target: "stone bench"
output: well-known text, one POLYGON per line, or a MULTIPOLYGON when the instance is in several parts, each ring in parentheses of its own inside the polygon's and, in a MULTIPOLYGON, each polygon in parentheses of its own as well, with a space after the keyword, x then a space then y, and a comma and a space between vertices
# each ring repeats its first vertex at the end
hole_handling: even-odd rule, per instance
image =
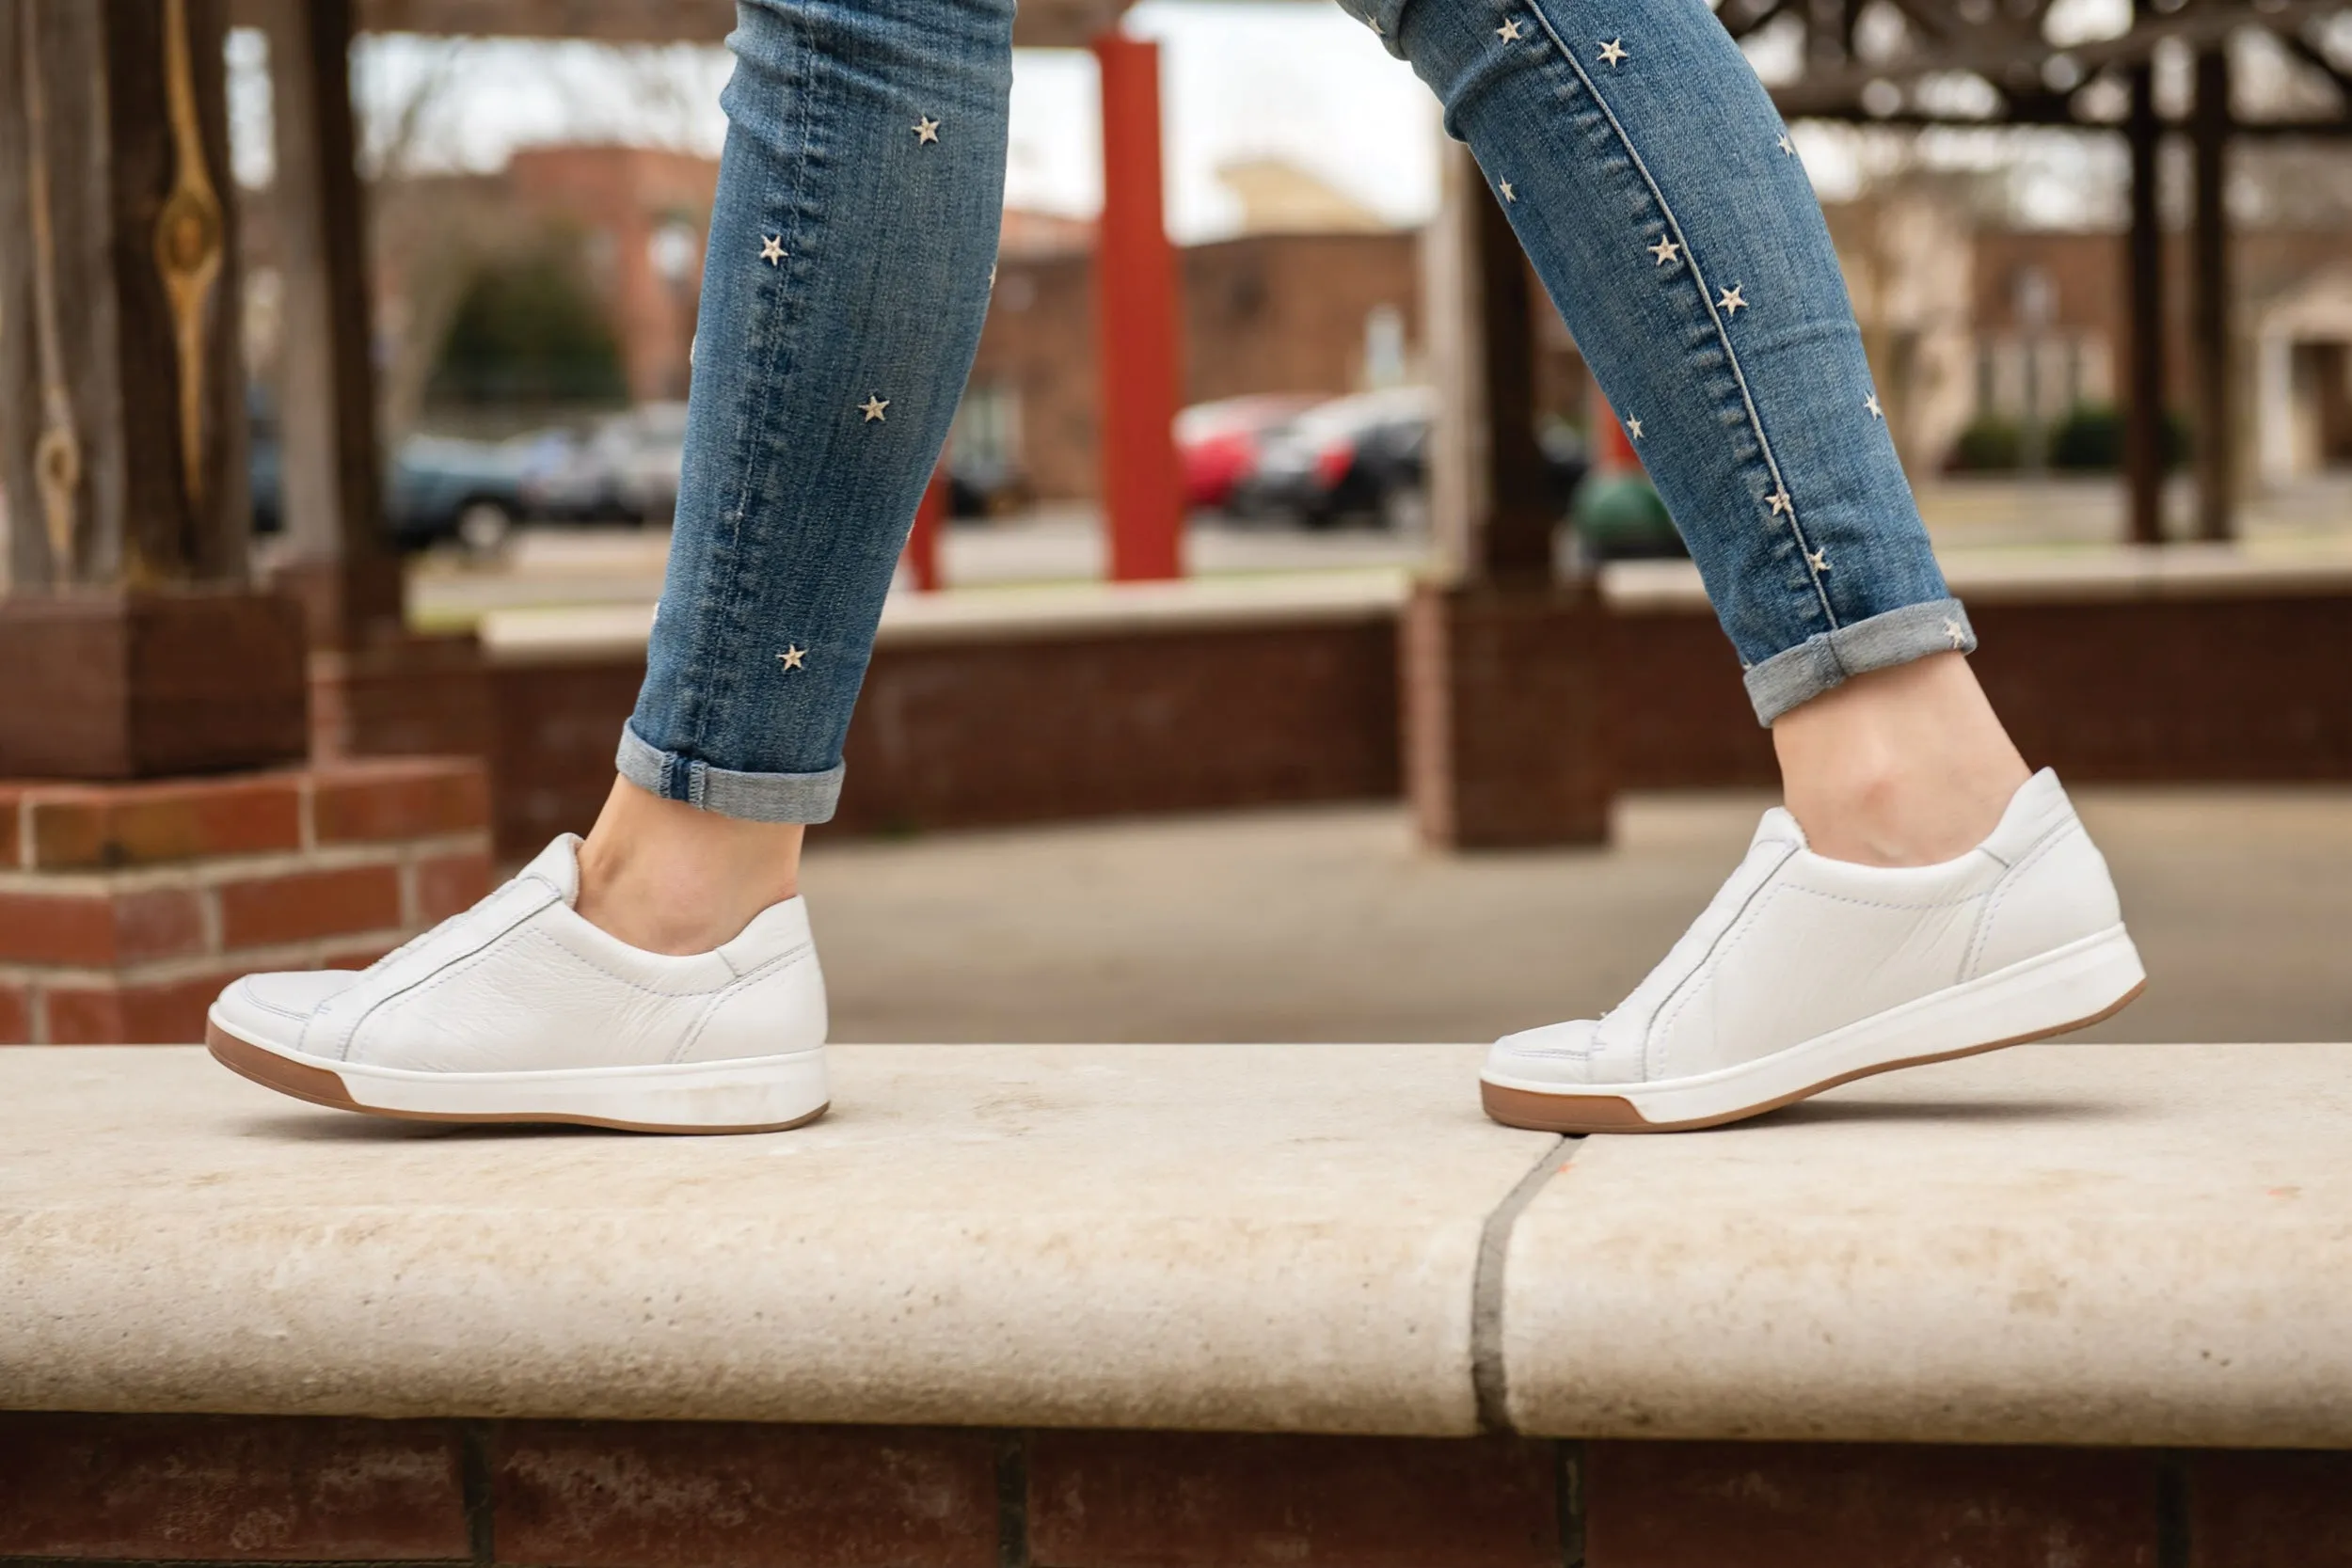
POLYGON ((2314 1564, 2352 1560, 2352 1046, 2058 1046, 2055 1044, 1865 1082, 1744 1127, 1684 1138, 1555 1140, 1482 1119, 1466 1046, 837 1047, 835 1112, 810 1130, 766 1138, 679 1140, 373 1123, 273 1098, 182 1049, 0 1052, 0 1558, 664 1563, 1381 1565, 1934 1562, 2314 1564))

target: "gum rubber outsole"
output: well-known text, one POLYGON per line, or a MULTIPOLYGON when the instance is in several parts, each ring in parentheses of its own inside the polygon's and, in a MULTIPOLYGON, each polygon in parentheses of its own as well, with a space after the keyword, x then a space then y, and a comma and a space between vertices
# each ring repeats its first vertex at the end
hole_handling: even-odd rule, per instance
POLYGON ((364 1115, 395 1119, 480 1125, 520 1124, 567 1124, 630 1132, 723 1135, 789 1131, 815 1122, 830 1109, 829 1102, 798 1118, 776 1123, 714 1126, 645 1123, 559 1113, 477 1114, 389 1109, 358 1102, 336 1072, 293 1060, 247 1041, 207 1020, 206 1045, 214 1058, 237 1074, 278 1092, 316 1104, 364 1115))
POLYGON ((2089 1028, 2121 1012, 2144 991, 2144 979, 2114 1003, 2091 1015, 2066 1023, 1981 1044, 1864 1067, 1769 1101, 1709 1117, 1672 1122, 1651 1122, 1623 1095, 1547 1093, 1481 1082, 1482 1104, 1489 1118, 1510 1127, 1565 1134, 1672 1132, 1718 1127, 1757 1117, 1859 1079, 1908 1068, 1963 1058, 2089 1028))

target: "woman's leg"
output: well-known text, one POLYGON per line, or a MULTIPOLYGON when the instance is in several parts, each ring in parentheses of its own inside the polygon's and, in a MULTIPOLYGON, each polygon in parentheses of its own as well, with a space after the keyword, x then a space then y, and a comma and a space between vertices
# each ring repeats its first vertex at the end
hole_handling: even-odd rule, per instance
MULTIPOLYGON (((1348 0, 1439 94, 1450 132, 1467 140, 1686 538, 1737 654, 1759 721, 1769 725, 1855 677, 1976 646, 1965 612, 1946 589, 1884 420, 1824 219, 1786 129, 1752 69, 1701 0, 1348 0)), ((1807 827, 1868 847, 1866 858, 1938 859, 1980 838, 2026 773, 1988 717, 1960 657, 1945 657, 1946 674, 1904 684, 1901 700, 1951 705, 1954 736, 1998 752, 1999 766, 1921 772, 1894 791, 1863 777, 1842 745, 1782 745, 1807 827)), ((1883 705, 1860 683, 1791 730, 1870 728, 1883 705)))
POLYGON ((825 993, 795 882, 802 825, 830 816, 840 783, 842 743, 897 557, 955 410, 986 309, 1001 207, 1013 0, 741 0, 725 105, 731 123, 709 234, 677 522, 643 694, 619 748, 620 779, 585 847, 560 838, 507 884, 363 973, 253 974, 228 988, 213 1008, 207 1037, 225 1065, 291 1095, 380 1114, 485 1121, 555 1120, 686 1132, 797 1126, 827 1104, 825 993))
POLYGON ((708 239, 682 480, 670 561, 640 701, 620 744, 619 779, 581 853, 580 912, 632 944, 668 953, 709 950, 794 889, 803 826, 830 817, 841 784, 842 745, 892 573, 971 368, 988 302, 1001 211, 1010 68, 1011 0, 745 0, 730 43, 738 62, 723 100, 730 124, 708 239))
POLYGON ((1741 869, 1667 960, 1610 1018, 1534 1031, 1500 1044, 1486 1072, 1488 1108, 1507 1119, 1573 1131, 1708 1124, 1755 1113, 1857 1074, 2058 1031, 2127 1001, 2141 978, 2104 867, 2053 779, 2031 778, 1966 667, 1975 633, 1942 578, 1888 433, 1820 208, 1770 96, 1701 0, 1343 0, 1438 91, 1450 131, 1468 142, 1690 545, 1784 768, 1788 811, 1769 814, 1741 869))

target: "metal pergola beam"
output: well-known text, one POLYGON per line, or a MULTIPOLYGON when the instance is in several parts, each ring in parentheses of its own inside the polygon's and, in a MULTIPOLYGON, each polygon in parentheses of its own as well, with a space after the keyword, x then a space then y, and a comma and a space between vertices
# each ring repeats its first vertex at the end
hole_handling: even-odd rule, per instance
MULTIPOLYGON (((735 0, 357 0, 357 30, 453 36, 585 40, 611 43, 715 44, 735 25, 735 0)), ((1024 47, 1081 47, 1114 24, 1133 0, 1022 0, 1015 22, 1015 42, 1024 47)), ((259 8, 245 0, 230 0, 231 16, 238 24, 255 24, 259 8)))
POLYGON ((2352 135, 2352 78, 2304 35, 2312 24, 2352 12, 2345 0, 2202 0, 2168 14, 2141 7, 2127 33, 2063 46, 2047 39, 2044 28, 2051 0, 2032 0, 2028 8, 1993 7, 1976 23, 1928 0, 1889 0, 1922 46, 1887 59, 1856 58, 1841 39, 1822 39, 1826 22, 1804 6, 1771 0, 1724 0, 1725 24, 1741 37, 1781 15, 1796 17, 1807 31, 1804 76, 1774 89, 1774 99, 1786 116, 1918 127, 1946 125, 1978 127, 2026 124, 2091 129, 2117 128, 2078 112, 2081 92, 2106 73, 2147 62, 2168 42, 2201 51, 2222 45, 2239 29, 2258 29, 2279 39, 2292 55, 2325 76, 2344 93, 2344 111, 2330 119, 2235 122, 2233 135, 2352 135), (1876 113, 1866 102, 1875 89, 1914 86, 1927 77, 1973 74, 2001 95, 2001 107, 1990 116, 1943 115, 1908 105, 1876 113), (2062 62, 2075 82, 2062 88, 2049 86, 2049 72, 2062 62))

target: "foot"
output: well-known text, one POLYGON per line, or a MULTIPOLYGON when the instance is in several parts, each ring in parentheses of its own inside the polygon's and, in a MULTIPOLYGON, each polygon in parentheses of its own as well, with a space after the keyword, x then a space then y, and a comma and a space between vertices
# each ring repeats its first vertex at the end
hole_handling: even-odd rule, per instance
POLYGON ((827 1105, 824 988, 801 898, 773 903, 716 949, 685 957, 653 953, 624 943, 579 914, 578 838, 562 836, 502 888, 362 972, 258 974, 231 984, 209 1010, 207 1038, 213 1054, 235 1072, 295 1097, 364 1114, 472 1122, 558 1121, 641 1131, 691 1132, 772 1131, 812 1121, 827 1105))
POLYGON ((1565 1132, 1671 1131, 1712 1126, 1754 1116, 1863 1075, 1982 1052, 2081 1028, 2117 1012, 2143 989, 2143 967, 2123 925, 2110 875, 2054 774, 2043 770, 2019 788, 1992 834, 1972 851, 1938 864, 1900 868, 1860 865, 1818 855, 1787 810, 1767 812, 1744 861, 1692 927, 1623 1005, 1600 1020, 1558 1024, 1504 1037, 1492 1048, 1481 1080, 1486 1112, 1507 1125, 1565 1132))

